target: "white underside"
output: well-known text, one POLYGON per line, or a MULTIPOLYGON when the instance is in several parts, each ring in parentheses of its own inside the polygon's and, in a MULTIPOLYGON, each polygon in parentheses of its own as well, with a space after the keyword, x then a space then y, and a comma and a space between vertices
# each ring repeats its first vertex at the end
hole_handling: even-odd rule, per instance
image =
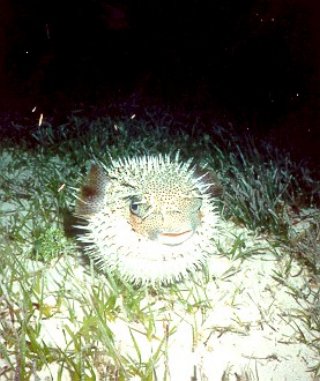
POLYGON ((105 211, 97 214, 90 220, 85 234, 79 239, 87 244, 86 251, 95 261, 100 270, 118 274, 122 278, 137 284, 169 283, 174 280, 178 280, 185 276, 189 271, 193 271, 201 266, 206 260, 208 253, 213 251, 213 244, 212 240, 215 236, 218 216, 209 203, 204 208, 201 224, 190 238, 184 240, 179 244, 172 245, 173 239, 169 240, 170 244, 164 244, 160 241, 150 240, 132 230, 131 226, 123 217, 112 214, 107 217, 105 211))

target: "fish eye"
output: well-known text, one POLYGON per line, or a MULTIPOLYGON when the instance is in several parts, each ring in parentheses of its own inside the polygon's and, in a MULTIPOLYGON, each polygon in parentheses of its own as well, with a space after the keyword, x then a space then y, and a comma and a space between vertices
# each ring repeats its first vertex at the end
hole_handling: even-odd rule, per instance
POLYGON ((139 209, 139 205, 135 202, 131 202, 130 207, 130 209, 134 214, 137 213, 138 209, 139 209))
POLYGON ((136 216, 142 219, 146 218, 150 213, 150 206, 146 201, 142 200, 142 198, 134 196, 130 200, 129 208, 131 213, 136 216))
POLYGON ((201 209, 202 205, 202 199, 200 198, 196 198, 198 199, 195 199, 193 203, 193 207, 194 211, 199 211, 201 209))
POLYGON ((132 197, 130 201, 130 207, 129 205, 130 211, 131 213, 140 217, 141 217, 142 209, 141 211, 142 204, 141 200, 136 197, 132 197))

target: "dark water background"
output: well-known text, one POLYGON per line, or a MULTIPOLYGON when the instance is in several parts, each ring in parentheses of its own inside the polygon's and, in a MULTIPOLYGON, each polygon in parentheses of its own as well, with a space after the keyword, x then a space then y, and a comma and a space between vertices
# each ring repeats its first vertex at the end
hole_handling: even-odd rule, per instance
POLYGON ((35 106, 46 114, 66 114, 80 103, 90 105, 106 105, 110 100, 135 96, 141 102, 176 105, 188 112, 211 112, 213 117, 254 132, 275 137, 289 147, 316 157, 319 143, 320 77, 320 60, 319 56, 320 36, 318 2, 298 0, 261 0, 159 1, 137 0, 107 1, 103 0, 33 1, 2 0, 0 18, 0 103, 2 126, 18 115, 28 113, 35 106))

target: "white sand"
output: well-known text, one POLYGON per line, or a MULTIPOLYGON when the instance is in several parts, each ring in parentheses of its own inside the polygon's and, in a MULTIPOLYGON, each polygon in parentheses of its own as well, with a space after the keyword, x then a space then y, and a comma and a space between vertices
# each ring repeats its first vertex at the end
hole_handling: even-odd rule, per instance
MULTIPOLYGON (((315 339, 319 340, 319 332, 312 330, 303 320, 303 311, 307 311, 313 304, 313 295, 308 284, 308 274, 285 253, 281 253, 281 259, 277 259, 271 246, 266 241, 228 223, 225 230, 229 232, 219 238, 227 252, 235 241, 234 235, 242 234, 246 245, 245 252, 250 246, 257 254, 244 261, 229 259, 225 256, 213 255, 208 262, 208 270, 212 281, 201 286, 190 281, 180 285, 181 299, 173 302, 171 308, 163 301, 151 296, 144 301, 147 306, 152 298, 152 310, 156 319, 153 335, 147 339, 145 326, 139 322, 125 322, 123 310, 118 319, 106 323, 114 335, 118 352, 123 356, 130 356, 138 362, 138 355, 131 335, 133 335, 141 352, 141 360, 146 362, 161 348, 155 367, 156 380, 179 381, 320 381, 310 369, 319 362, 319 355, 310 344, 315 339), (195 308, 187 314, 183 299, 192 305, 192 289, 198 300, 205 301, 206 308, 195 308), (283 282, 278 282, 275 278, 276 272, 284 274, 286 268, 290 269, 283 282)), ((57 309, 51 318, 41 320, 40 338, 50 347, 72 350, 72 344, 66 326, 74 332, 78 330, 85 315, 83 309, 91 306, 83 306, 78 300, 90 299, 92 282, 107 282, 101 274, 93 280, 79 261, 72 258, 61 258, 59 262, 53 263, 51 268, 45 271, 45 302, 52 310, 57 309), (57 299, 52 295, 63 286, 73 298, 62 301, 61 306, 57 306, 57 299), (74 309, 76 318, 73 322, 69 320, 70 308, 74 309)), ((58 364, 52 364, 37 374, 39 381, 55 380, 59 369, 58 364)), ((102 355, 96 365, 101 371, 100 378, 110 359, 102 355)), ((40 268, 44 265, 30 261, 30 271, 40 268)), ((65 370, 63 380, 72 379, 65 370)), ((141 379, 133 376, 128 381, 141 379)))

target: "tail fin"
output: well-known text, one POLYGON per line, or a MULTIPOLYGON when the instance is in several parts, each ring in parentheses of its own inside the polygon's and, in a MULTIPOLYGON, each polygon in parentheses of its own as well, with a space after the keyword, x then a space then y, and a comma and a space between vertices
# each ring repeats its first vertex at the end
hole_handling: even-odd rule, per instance
POLYGON ((100 211, 104 200, 106 187, 108 180, 107 176, 105 172, 102 167, 96 164, 92 164, 87 179, 85 183, 81 189, 80 195, 76 206, 76 210, 75 214, 80 217, 85 217, 100 211))

